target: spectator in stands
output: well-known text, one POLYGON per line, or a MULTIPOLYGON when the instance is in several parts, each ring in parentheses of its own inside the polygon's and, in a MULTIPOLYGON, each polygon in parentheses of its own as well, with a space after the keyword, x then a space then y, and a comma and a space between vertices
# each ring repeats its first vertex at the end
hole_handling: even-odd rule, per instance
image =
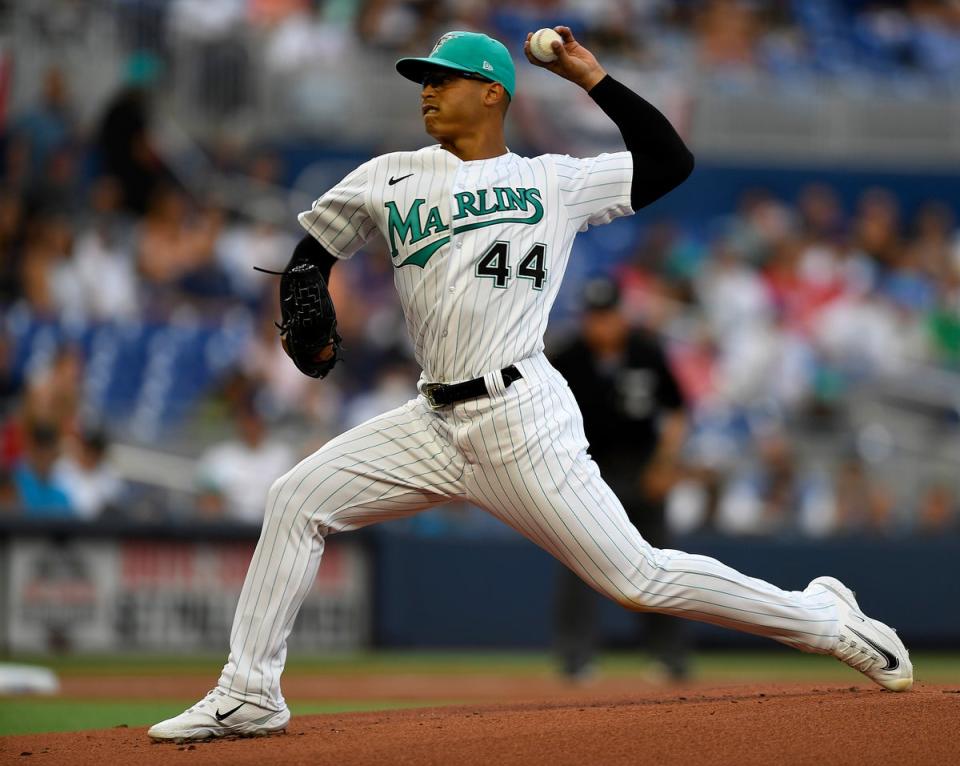
POLYGON ((718 340, 722 342, 727 336, 736 332, 742 327, 769 320, 772 308, 769 293, 758 273, 745 262, 744 254, 727 238, 720 236, 712 243, 710 255, 696 279, 696 290, 699 301, 718 340))
POLYGON ((914 221, 913 236, 908 247, 914 254, 917 267, 932 280, 946 279, 951 266, 955 232, 955 217, 950 207, 943 201, 932 201, 925 204, 918 212, 914 221))
POLYGON ((739 200, 736 212, 726 222, 725 236, 732 247, 738 253, 753 267, 763 266, 773 254, 779 243, 793 235, 795 227, 794 215, 788 206, 765 189, 751 189, 744 193, 739 200))
POLYGON ((431 0, 363 0, 356 21, 357 34, 362 42, 369 46, 392 51, 419 50, 430 46, 434 32, 442 18, 442 3, 431 0))
POLYGON ((294 465, 296 458, 294 451, 285 443, 271 438, 266 423, 251 398, 236 407, 234 423, 239 437, 213 446, 202 455, 198 466, 197 479, 200 490, 200 509, 207 517, 219 517, 252 524, 261 522, 269 489, 276 476, 282 475, 294 465))
POLYGON ((960 531, 960 516, 958 516, 958 507, 957 494, 948 481, 944 480, 931 482, 920 495, 916 521, 916 531, 923 535, 941 535, 960 531))
POLYGON ((47 158, 47 163, 41 174, 31 178, 24 195, 25 206, 28 215, 52 215, 66 217, 73 225, 82 214, 82 195, 80 189, 80 159, 77 147, 70 145, 63 145, 52 151, 47 158))
POLYGON ((938 0, 913 0, 909 5, 914 25, 915 44, 914 49, 917 64, 928 73, 942 78, 947 84, 956 85, 956 74, 960 69, 960 6, 955 2, 942 2, 938 0))
POLYGON ((313 4, 308 0, 247 0, 247 15, 253 23, 268 26, 276 24, 292 16, 298 16, 309 11, 313 4))
POLYGON ((8 333, 4 327, 0 326, 0 425, 12 408, 22 388, 22 379, 14 364, 14 350, 8 333))
POLYGON ((639 240, 630 260, 615 271, 622 297, 623 310, 631 324, 639 324, 662 331, 695 301, 690 280, 701 267, 707 251, 702 245, 683 235, 679 227, 671 221, 661 220, 652 224, 639 240))
POLYGON ((82 395, 84 360, 80 348, 64 344, 54 355, 48 365, 34 373, 28 380, 23 410, 23 417, 26 422, 39 421, 52 424, 60 435, 75 433, 79 420, 82 395))
POLYGON ((38 179, 46 172, 51 158, 58 150, 74 141, 77 132, 75 119, 70 101, 66 78, 61 67, 53 66, 44 73, 39 101, 20 115, 14 122, 11 130, 9 151, 25 153, 27 159, 25 168, 28 178, 38 179))
POLYGON ((237 220, 226 226, 215 245, 216 261, 229 280, 235 294, 244 299, 251 305, 258 304, 263 295, 267 282, 262 274, 254 271, 254 266, 277 271, 283 270, 296 243, 292 236, 277 224, 287 215, 286 207, 279 200, 263 197, 250 206, 250 211, 255 218, 237 220))
POLYGON ((21 263, 20 279, 24 296, 33 312, 41 316, 52 318, 65 311, 74 313, 83 302, 77 285, 70 274, 73 232, 69 222, 62 216, 53 214, 34 217, 28 225, 21 263))
POLYGON ((199 113, 221 118, 238 117, 242 119, 248 115, 244 110, 257 86, 252 81, 253 62, 250 48, 237 44, 238 35, 242 38, 251 10, 246 1, 172 0, 169 13, 169 27, 173 37, 179 42, 179 59, 191 62, 192 109, 199 113))
MULTIPOLYGON (((777 535, 796 534, 804 519, 824 514, 822 510, 811 506, 823 504, 832 505, 832 492, 801 466, 786 434, 780 431, 760 435, 756 442, 755 454, 748 457, 729 475, 721 492, 717 512, 716 522, 718 530, 730 534, 745 534, 777 535)), ((828 507, 827 514, 832 517, 832 507, 828 507)))
POLYGON ((888 488, 872 477, 862 459, 857 454, 849 454, 839 466, 835 479, 836 509, 836 531, 841 534, 865 534, 882 535, 891 531, 894 500, 888 488))
POLYGON ((178 282, 177 287, 180 293, 193 303, 201 305, 207 302, 214 304, 220 300, 232 300, 239 296, 232 291, 229 279, 217 260, 216 246, 222 236, 227 216, 226 210, 218 200, 209 197, 192 209, 188 222, 188 230, 196 237, 197 249, 197 256, 192 268, 182 275, 178 282))
POLYGON ((310 107, 306 102, 310 94, 322 94, 330 99, 323 111, 340 103, 348 96, 349 83, 338 82, 338 78, 322 78, 310 77, 313 72, 324 71, 362 53, 355 50, 358 41, 350 28, 350 19, 343 17, 359 9, 343 5, 337 13, 328 13, 328 6, 307 8, 288 14, 271 26, 262 62, 266 66, 269 76, 286 78, 294 92, 299 92, 291 102, 309 111, 310 107), (310 85, 304 88, 306 80, 314 80, 310 85))
POLYGON ((960 238, 958 245, 949 265, 944 272, 944 278, 937 281, 937 305, 926 319, 930 341, 934 356, 937 361, 956 370, 960 370, 960 238))
POLYGON ((151 196, 146 216, 142 220, 137 242, 137 264, 154 300, 162 306, 173 302, 186 293, 216 296, 222 294, 226 280, 215 264, 215 247, 222 224, 222 211, 212 207, 193 212, 186 194, 172 185, 161 185, 151 196))
POLYGON ((59 455, 60 437, 56 423, 40 421, 29 422, 26 432, 26 449, 23 458, 13 470, 12 476, 17 492, 17 502, 24 515, 30 518, 71 518, 75 513, 65 489, 54 476, 53 469, 59 455))
POLYGON ((916 248, 905 247, 900 252, 891 269, 884 276, 879 287, 880 295, 888 299, 905 317, 908 321, 933 309, 936 299, 936 288, 928 273, 924 271, 921 251, 916 248))
POLYGON ((895 267, 899 259, 903 244, 900 228, 900 211, 898 201, 887 189, 872 188, 862 194, 858 203, 858 209, 852 227, 856 248, 870 258, 883 270, 895 267))
POLYGON ((741 0, 710 0, 700 5, 695 21, 695 33, 698 41, 700 65, 708 72, 754 69, 756 62, 756 45, 762 31, 755 5, 741 0))
POLYGON ((19 503, 17 488, 10 471, 4 466, 0 464, 0 516, 17 512, 19 503))
POLYGON ((143 214, 147 209, 147 204, 156 187, 167 179, 169 174, 151 135, 150 90, 159 75, 159 61, 148 54, 141 53, 132 55, 127 63, 126 84, 108 103, 100 123, 97 138, 97 146, 105 173, 117 179, 122 190, 124 207, 134 213, 143 214))
POLYGON ((833 253, 826 250, 805 249, 803 240, 791 235, 783 238, 773 246, 771 254, 763 268, 763 277, 779 316, 786 327, 805 333, 811 329, 819 312, 842 294, 843 286, 833 253))
POLYGON ((86 428, 74 439, 70 440, 65 454, 60 457, 53 469, 53 479, 65 492, 78 518, 91 521, 107 512, 119 510, 124 491, 124 484, 108 461, 107 454, 109 442, 105 432, 97 428, 86 428))
POLYGON ((0 306, 5 306, 22 297, 22 289, 20 279, 20 249, 24 219, 22 202, 19 194, 7 188, 0 188, 0 306))
POLYGON ((827 184, 815 183, 806 186, 801 190, 797 203, 797 221, 800 235, 804 238, 807 247, 838 248, 844 235, 844 219, 842 206, 834 189, 827 184))
POLYGON ((121 212, 121 191, 115 178, 103 176, 93 182, 90 192, 91 216, 86 227, 78 235, 73 249, 72 277, 81 293, 83 316, 97 320, 130 319, 137 315, 140 309, 132 243, 132 224, 121 212))
MULTIPOLYGON (((848 260, 849 280, 844 294, 824 307, 813 320, 813 337, 823 358, 848 376, 874 376, 893 373, 903 368, 907 358, 908 338, 893 306, 870 291, 873 278, 858 270, 862 262, 854 266, 854 260, 848 260)), ((856 253, 852 258, 860 259, 856 253)))

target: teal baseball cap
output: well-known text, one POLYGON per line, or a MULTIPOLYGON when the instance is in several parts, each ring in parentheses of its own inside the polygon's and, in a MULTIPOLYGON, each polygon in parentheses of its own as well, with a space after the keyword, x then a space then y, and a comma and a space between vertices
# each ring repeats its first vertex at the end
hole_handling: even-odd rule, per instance
POLYGON ((471 73, 482 76, 494 82, 500 83, 512 99, 515 88, 515 69, 510 53, 502 43, 484 34, 464 31, 450 31, 441 36, 427 58, 404 58, 396 61, 396 69, 402 76, 419 84, 427 71, 438 68, 471 73))

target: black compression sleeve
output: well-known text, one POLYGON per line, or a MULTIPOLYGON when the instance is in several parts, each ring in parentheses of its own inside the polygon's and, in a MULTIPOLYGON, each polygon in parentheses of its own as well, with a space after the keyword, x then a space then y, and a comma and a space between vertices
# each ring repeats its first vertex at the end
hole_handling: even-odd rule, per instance
POLYGON ((287 270, 302 263, 312 263, 317 266, 325 281, 329 282, 331 269, 337 258, 329 253, 314 237, 308 234, 302 238, 297 245, 287 266, 287 270))
POLYGON ((683 182, 693 170, 694 158, 668 120, 650 103, 610 76, 607 75, 588 92, 598 106, 610 117, 620 130, 625 144, 633 158, 633 175, 631 191, 631 206, 637 210, 653 202, 683 182))

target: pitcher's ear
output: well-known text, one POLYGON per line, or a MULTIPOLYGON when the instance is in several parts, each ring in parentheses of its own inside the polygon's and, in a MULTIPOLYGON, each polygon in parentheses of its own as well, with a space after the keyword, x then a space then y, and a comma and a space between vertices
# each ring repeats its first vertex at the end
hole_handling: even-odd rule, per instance
POLYGON ((485 90, 484 97, 485 103, 492 106, 502 103, 505 105, 509 103, 509 97, 504 87, 499 83, 490 83, 485 90))

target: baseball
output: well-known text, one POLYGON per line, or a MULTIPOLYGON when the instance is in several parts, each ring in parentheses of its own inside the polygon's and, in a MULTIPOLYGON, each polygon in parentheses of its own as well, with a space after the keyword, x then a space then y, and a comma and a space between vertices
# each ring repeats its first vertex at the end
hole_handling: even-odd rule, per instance
POLYGON ((558 58, 557 54, 553 51, 552 45, 554 41, 562 42, 562 38, 554 29, 548 28, 542 28, 533 34, 530 41, 530 49, 533 56, 540 61, 547 63, 553 62, 558 58))

